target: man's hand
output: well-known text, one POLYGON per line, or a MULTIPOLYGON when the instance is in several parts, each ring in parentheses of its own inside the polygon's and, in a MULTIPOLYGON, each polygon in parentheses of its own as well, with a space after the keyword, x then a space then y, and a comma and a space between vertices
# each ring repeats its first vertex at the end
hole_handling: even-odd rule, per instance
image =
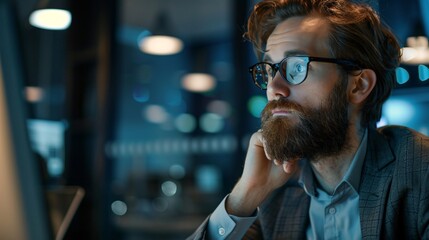
POLYGON ((229 196, 226 203, 226 209, 228 213, 237 216, 250 216, 264 199, 273 191, 286 183, 296 170, 298 159, 286 161, 279 159, 273 159, 265 152, 265 144, 261 132, 259 131, 252 135, 246 157, 243 173, 240 179, 229 196))

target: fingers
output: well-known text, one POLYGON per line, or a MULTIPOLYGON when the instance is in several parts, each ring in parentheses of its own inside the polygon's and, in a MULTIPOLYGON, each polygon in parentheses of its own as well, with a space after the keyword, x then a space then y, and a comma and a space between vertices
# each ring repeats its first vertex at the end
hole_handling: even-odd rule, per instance
POLYGON ((277 166, 282 166, 283 170, 285 173, 290 174, 294 173, 297 168, 298 164, 297 165, 297 160, 280 161, 275 159, 274 158, 273 163, 277 166))
POLYGON ((284 172, 288 174, 291 174, 295 172, 298 166, 297 162, 299 161, 296 160, 293 160, 289 161, 284 161, 282 165, 283 167, 284 172))
POLYGON ((262 136, 262 129, 259 129, 256 134, 257 136, 258 141, 261 143, 264 150, 265 155, 267 159, 272 161, 276 166, 282 166, 284 172, 288 174, 294 173, 297 168, 297 161, 298 159, 283 161, 285 160, 280 160, 274 159, 268 154, 267 149, 269 148, 267 148, 265 139, 262 136))
MULTIPOLYGON (((265 157, 269 160, 273 160, 269 154, 267 152, 267 147, 266 142, 262 135, 262 129, 260 129, 254 134, 257 140, 258 144, 260 144, 262 147, 264 151, 265 157)), ((274 162, 277 165, 281 165, 281 164, 279 161, 278 163, 274 162)))
POLYGON ((273 160, 273 161, 275 165, 279 166, 283 164, 282 162, 276 159, 273 160))

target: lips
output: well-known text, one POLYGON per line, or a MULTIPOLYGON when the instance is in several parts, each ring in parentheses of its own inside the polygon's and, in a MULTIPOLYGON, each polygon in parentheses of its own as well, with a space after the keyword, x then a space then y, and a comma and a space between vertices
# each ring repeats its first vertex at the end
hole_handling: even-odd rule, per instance
POLYGON ((261 115, 261 121, 266 121, 271 118, 288 118, 303 117, 305 112, 303 108, 298 104, 295 102, 285 98, 279 98, 281 99, 273 100, 269 101, 265 108, 264 109, 261 115))
POLYGON ((277 108, 271 111, 273 117, 274 116, 287 116, 293 113, 294 111, 290 109, 279 109, 277 108))

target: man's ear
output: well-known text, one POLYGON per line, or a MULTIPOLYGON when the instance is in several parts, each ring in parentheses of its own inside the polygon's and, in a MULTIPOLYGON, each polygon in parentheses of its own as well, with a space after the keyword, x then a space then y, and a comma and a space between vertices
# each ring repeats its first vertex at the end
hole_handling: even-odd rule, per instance
POLYGON ((361 73, 357 76, 353 76, 350 83, 349 88, 349 100, 350 102, 355 104, 359 104, 363 103, 372 91, 375 86, 377 79, 376 75, 374 71, 370 69, 363 69, 361 73))

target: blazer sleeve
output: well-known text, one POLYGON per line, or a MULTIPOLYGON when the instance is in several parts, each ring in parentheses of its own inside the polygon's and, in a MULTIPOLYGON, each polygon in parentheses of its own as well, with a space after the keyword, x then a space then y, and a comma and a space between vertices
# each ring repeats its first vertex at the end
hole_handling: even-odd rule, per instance
MULTIPOLYGON (((419 213, 418 217, 419 231, 421 234, 421 239, 429 239, 429 168, 428 166, 424 174, 424 176, 423 183, 421 187, 421 196, 419 204, 419 213)), ((427 156, 427 159, 429 159, 429 156, 427 156)))
POLYGON ((194 233, 187 238, 185 239, 188 240, 201 240, 206 239, 206 236, 205 236, 208 223, 210 216, 208 216, 203 222, 196 230, 194 233))
POLYGON ((259 220, 258 218, 250 227, 243 238, 243 240, 248 240, 263 239, 263 237, 259 220))

